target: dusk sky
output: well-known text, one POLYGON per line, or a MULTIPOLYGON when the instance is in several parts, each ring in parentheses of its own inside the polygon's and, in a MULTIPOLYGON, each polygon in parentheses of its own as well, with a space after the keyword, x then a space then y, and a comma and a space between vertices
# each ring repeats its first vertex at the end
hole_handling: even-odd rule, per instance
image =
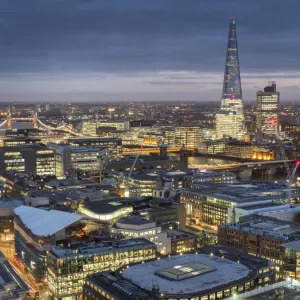
POLYGON ((244 100, 254 100, 256 91, 263 88, 270 80, 276 80, 282 100, 300 100, 300 1, 295 0, 46 0, 0 0, 0 98, 2 102, 11 101, 164 101, 206 101, 212 97, 216 102, 221 100, 221 95, 229 21, 230 16, 236 16, 243 96, 244 100))

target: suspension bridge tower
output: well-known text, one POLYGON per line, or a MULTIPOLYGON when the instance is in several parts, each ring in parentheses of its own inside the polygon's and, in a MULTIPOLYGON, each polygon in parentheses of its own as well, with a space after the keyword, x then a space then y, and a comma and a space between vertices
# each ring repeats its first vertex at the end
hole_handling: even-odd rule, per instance
POLYGON ((38 127, 38 115, 36 110, 33 114, 33 117, 32 122, 33 128, 37 129, 38 127))
POLYGON ((9 107, 7 117, 6 129, 12 129, 12 119, 11 110, 9 107))

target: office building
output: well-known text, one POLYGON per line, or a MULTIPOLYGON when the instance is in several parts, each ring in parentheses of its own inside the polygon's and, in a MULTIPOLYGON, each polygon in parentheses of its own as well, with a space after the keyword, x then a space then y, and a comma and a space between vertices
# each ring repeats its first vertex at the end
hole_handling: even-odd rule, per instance
POLYGON ((61 245, 72 248, 81 243, 97 241, 97 236, 100 237, 103 233, 107 233, 107 224, 98 220, 92 219, 81 215, 54 210, 46 210, 25 206, 20 206, 14 209, 14 220, 15 238, 16 256, 22 266, 34 277, 38 283, 45 279, 45 274, 47 262, 47 251, 51 250, 53 245, 61 245))
POLYGON ((0 169, 4 171, 12 171, 12 170, 20 172, 24 172, 25 170, 25 160, 19 147, 11 147, 3 148, 5 147, 1 148, 0 149, 0 169))
POLYGON ((89 146, 87 147, 96 146, 107 147, 109 151, 110 150, 114 157, 115 157, 119 156, 122 152, 122 139, 120 138, 104 138, 96 137, 92 138, 70 138, 65 141, 72 146, 80 147, 89 146))
POLYGON ((155 221, 151 221, 141 216, 137 215, 126 217, 120 219, 116 222, 115 226, 111 229, 112 233, 118 234, 128 239, 133 238, 144 238, 156 244, 157 248, 157 252, 164 254, 171 254, 171 235, 167 232, 162 230, 162 227, 157 225, 155 221))
POLYGON ((300 276, 300 241, 299 239, 297 240, 281 244, 281 248, 283 251, 283 260, 282 258, 283 269, 285 273, 286 278, 293 278, 297 280, 297 282, 299 282, 300 276))
POLYGON ((171 239, 171 253, 174 254, 182 253, 186 252, 190 252, 196 249, 196 238, 197 236, 191 233, 185 231, 179 230, 168 230, 167 232, 171 239))
POLYGON ((99 244, 89 245, 75 249, 65 249, 58 247, 53 247, 48 256, 47 280, 50 292, 50 296, 55 300, 62 299, 68 299, 82 296, 84 281, 87 276, 95 273, 109 270, 113 271, 130 264, 140 263, 152 259, 156 259, 156 245, 142 238, 137 239, 122 240, 113 244, 99 244))
POLYGON ((176 146, 175 139, 176 134, 175 129, 171 128, 167 128, 164 132, 164 143, 169 146, 172 147, 176 146))
POLYGON ((280 93, 276 91, 276 82, 271 82, 269 86, 265 87, 263 92, 261 91, 257 92, 256 103, 256 129, 257 133, 261 133, 267 136, 276 136, 278 132, 279 128, 279 115, 280 93))
POLYGON ((248 291, 274 283, 275 274, 274 265, 263 259, 259 259, 247 254, 235 252, 230 253, 228 248, 224 247, 213 246, 201 248, 199 254, 189 254, 177 255, 155 261, 149 261, 144 264, 134 265, 126 269, 112 273, 100 273, 88 276, 85 282, 83 290, 83 296, 85 300, 104 299, 129 299, 134 295, 135 299, 141 300, 156 299, 160 300, 183 299, 190 299, 209 300, 224 299, 248 291))
POLYGON ((229 143, 226 143, 224 151, 224 156, 244 159, 251 160, 273 160, 274 158, 274 153, 269 148, 248 143, 242 142, 233 142, 229 143))
POLYGON ((231 172, 218 172, 206 170, 204 170, 196 173, 193 177, 193 183, 195 184, 204 183, 202 182, 221 183, 236 183, 237 181, 237 179, 235 173, 231 172))
MULTIPOLYGON (((187 222, 191 221, 196 223, 208 225, 211 229, 216 230, 219 225, 231 222, 239 222, 241 217, 266 211, 284 209, 289 206, 284 183, 251 183, 215 184, 202 182, 201 184, 193 184, 191 189, 187 189, 181 192, 180 200, 184 205, 186 210, 187 222)), ((297 194, 293 194, 291 198, 298 197, 297 194)))
MULTIPOLYGON (((287 255, 285 248, 290 248, 295 245, 295 241, 300 240, 300 224, 293 223, 263 216, 250 216, 237 223, 231 223, 220 225, 218 231, 218 243, 221 245, 228 246, 253 255, 267 259, 276 263, 278 278, 284 279, 291 274, 286 274, 286 269, 284 263, 285 260, 284 259, 287 255)), ((294 273, 296 270, 296 262, 294 262, 294 273)), ((298 269, 298 275, 300 278, 300 273, 298 269)))
POLYGON ((202 132, 200 126, 188 125, 179 125, 175 127, 175 146, 180 146, 185 145, 186 147, 197 148, 200 146, 201 139, 202 135, 202 132))
POLYGON ((48 147, 55 150, 56 170, 56 174, 59 178, 67 174, 72 174, 72 170, 73 171, 81 170, 84 174, 92 176, 99 176, 100 170, 104 169, 106 162, 108 158, 108 148, 99 146, 74 146, 63 144, 59 144, 49 143, 48 147))
POLYGON ((39 145, 32 145, 34 146, 27 147, 23 147, 22 151, 25 159, 26 165, 25 171, 29 172, 30 173, 41 177, 54 176, 56 175, 55 160, 55 154, 53 150, 45 146, 39 145))
POLYGON ((128 131, 130 128, 130 121, 124 120, 112 120, 110 121, 98 121, 97 126, 98 130, 101 130, 102 126, 103 128, 107 127, 115 129, 113 130, 124 131, 128 131))
POLYGON ((6 147, 14 147, 22 145, 38 144, 42 141, 41 140, 40 138, 33 137, 29 137, 15 136, 17 137, 12 137, 4 138, 3 141, 3 146, 6 147))
POLYGON ((4 147, 0 148, 0 169, 4 171, 10 171, 27 172, 37 176, 45 177, 50 176, 55 176, 56 172, 55 167, 55 154, 53 150, 43 145, 37 144, 33 144, 31 145, 21 145, 17 147, 4 147))
POLYGON ((242 140, 244 136, 244 115, 242 98, 242 94, 240 74, 240 69, 237 40, 236 27, 236 21, 234 17, 231 17, 230 20, 228 41, 226 58, 226 62, 221 106, 220 111, 217 112, 216 117, 216 138, 221 139, 225 137, 230 137, 238 140, 242 140))
POLYGON ((88 136, 97 136, 97 130, 98 126, 97 125, 97 121, 95 120, 93 121, 83 121, 81 124, 81 131, 83 135, 88 136))

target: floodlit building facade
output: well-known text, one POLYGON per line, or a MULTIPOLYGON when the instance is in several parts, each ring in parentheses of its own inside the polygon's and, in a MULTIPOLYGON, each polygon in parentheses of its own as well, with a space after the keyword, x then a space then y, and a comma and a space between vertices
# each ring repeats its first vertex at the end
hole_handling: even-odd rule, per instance
POLYGON ((85 278, 93 273, 118 269, 129 264, 139 263, 156 258, 156 245, 153 243, 141 238, 137 239, 123 240, 112 245, 106 244, 97 244, 78 248, 75 250, 53 247, 49 254, 48 259, 47 280, 51 296, 53 300, 64 299, 75 299, 81 295, 85 278))
POLYGON ((226 64, 225 68, 223 89, 221 106, 220 110, 216 115, 216 138, 221 139, 225 137, 229 137, 242 140, 244 136, 244 115, 242 99, 242 94, 240 74, 240 68, 238 50, 236 30, 236 22, 235 18, 231 17, 230 20, 228 41, 226 59, 226 64))
POLYGON ((131 216, 119 219, 113 228, 112 227, 112 232, 115 233, 120 234, 126 238, 144 238, 156 244, 158 252, 162 254, 167 254, 171 253, 171 235, 166 232, 167 231, 162 231, 162 227, 157 225, 155 221, 150 221, 143 217, 139 216, 131 216))
POLYGON ((256 103, 256 130, 257 132, 267 136, 276 136, 278 132, 279 126, 279 111, 280 97, 280 93, 276 91, 276 82, 271 82, 270 86, 265 87, 263 92, 261 91, 257 92, 256 103))
POLYGON ((200 146, 201 138, 202 134, 201 129, 199 126, 187 125, 180 125, 175 127, 175 146, 180 146, 185 145, 186 147, 197 148, 200 146))
POLYGON ((108 225, 103 222, 88 218, 81 215, 54 210, 46 210, 35 208, 28 206, 20 206, 14 209, 14 219, 15 239, 16 257, 24 268, 34 277, 37 282, 42 282, 45 278, 45 274, 47 263, 47 253, 51 250, 53 245, 60 245, 68 247, 74 247, 74 245, 86 242, 93 242, 90 233, 100 237, 102 233, 107 231, 108 225))

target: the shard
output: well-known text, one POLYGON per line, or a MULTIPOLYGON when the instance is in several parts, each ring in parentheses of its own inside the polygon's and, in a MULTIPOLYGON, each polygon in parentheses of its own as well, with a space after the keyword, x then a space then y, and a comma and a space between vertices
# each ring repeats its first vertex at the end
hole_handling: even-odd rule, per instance
POLYGON ((223 88, 222 95, 222 101, 220 111, 216 115, 216 137, 219 139, 230 137, 238 140, 242 140, 244 135, 244 116, 242 98, 242 94, 240 74, 240 68, 238 50, 236 27, 236 20, 232 16, 230 19, 228 40, 226 52, 226 63, 225 67, 223 88))

